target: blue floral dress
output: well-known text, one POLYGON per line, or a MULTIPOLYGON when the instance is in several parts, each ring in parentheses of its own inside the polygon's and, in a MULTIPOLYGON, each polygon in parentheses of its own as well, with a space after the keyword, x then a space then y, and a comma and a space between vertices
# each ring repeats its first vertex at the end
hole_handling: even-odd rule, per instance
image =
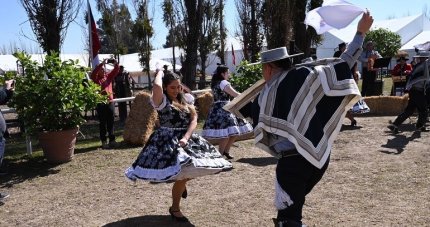
POLYGON ((252 125, 247 121, 243 119, 237 117, 233 114, 223 109, 223 106, 230 102, 231 96, 223 91, 226 86, 230 86, 230 82, 224 80, 219 82, 219 83, 212 87, 212 91, 214 99, 214 102, 209 112, 207 119, 204 124, 202 132, 202 137, 212 139, 225 138, 231 136, 245 134, 253 131, 252 125))
POLYGON ((157 109, 160 127, 155 130, 131 167, 125 171, 125 175, 131 180, 141 179, 156 182, 164 182, 198 177, 215 173, 232 168, 232 164, 223 158, 214 146, 209 143, 203 138, 197 134, 193 133, 185 147, 179 146, 179 141, 186 132, 191 120, 191 113, 188 108, 182 110, 172 105, 164 95, 162 104, 158 107, 153 107, 157 109))

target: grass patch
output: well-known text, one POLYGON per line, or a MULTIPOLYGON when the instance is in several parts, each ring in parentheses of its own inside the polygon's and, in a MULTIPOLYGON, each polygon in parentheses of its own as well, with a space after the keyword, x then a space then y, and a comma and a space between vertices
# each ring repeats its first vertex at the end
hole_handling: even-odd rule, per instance
MULTIPOLYGON (((5 155, 4 159, 8 161, 16 161, 22 159, 26 160, 43 158, 43 153, 36 135, 30 136, 32 152, 31 155, 27 154, 26 137, 23 133, 20 132, 16 133, 12 133, 9 138, 6 139, 6 144, 5 155)), ((101 146, 99 135, 98 122, 94 120, 91 120, 81 126, 78 134, 76 143, 75 148, 75 153, 83 153, 95 150, 101 146)), ((120 147, 127 147, 127 145, 121 143, 123 140, 123 134, 124 128, 119 122, 115 122, 114 126, 115 130, 116 141, 120 143, 120 147)))

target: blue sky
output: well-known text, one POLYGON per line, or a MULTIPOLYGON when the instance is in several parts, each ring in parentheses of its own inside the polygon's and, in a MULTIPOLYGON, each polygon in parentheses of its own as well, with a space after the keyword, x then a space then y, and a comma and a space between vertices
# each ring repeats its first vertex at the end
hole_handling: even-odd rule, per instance
MULTIPOLYGON (((4 0, 0 9, 1 32, 0 37, 0 48, 9 47, 12 43, 19 47, 31 48, 36 51, 39 47, 38 42, 32 41, 35 39, 25 12, 19 0, 4 0)), ((372 14, 376 20, 382 20, 390 18, 397 18, 407 16, 421 14, 423 11, 430 12, 430 4, 428 0, 412 0, 404 1, 382 0, 350 0, 349 2, 361 7, 370 9, 372 14)), ((85 40, 82 29, 87 29, 83 21, 83 14, 87 7, 82 7, 82 13, 77 17, 76 22, 72 22, 67 31, 65 42, 63 43, 62 50, 63 53, 84 53, 85 40)), ((162 44, 165 43, 165 38, 167 31, 161 18, 162 14, 160 5, 162 0, 155 0, 153 4, 155 9, 154 22, 155 35, 151 42, 155 48, 161 48, 162 44)), ((235 0, 226 0, 225 14, 226 18, 226 25, 230 35, 234 35, 237 25, 237 11, 235 7, 235 0)), ((101 18, 95 7, 94 1, 90 0, 94 16, 96 20, 101 18)), ((135 11, 130 4, 129 11, 135 11)), ((132 0, 124 0, 126 3, 132 0)))

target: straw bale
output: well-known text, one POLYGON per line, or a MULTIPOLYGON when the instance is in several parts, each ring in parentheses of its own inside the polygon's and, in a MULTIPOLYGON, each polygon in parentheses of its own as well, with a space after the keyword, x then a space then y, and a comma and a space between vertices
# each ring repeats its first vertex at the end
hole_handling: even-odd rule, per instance
POLYGON ((125 142, 136 145, 144 145, 149 138, 154 129, 155 123, 157 120, 157 113, 154 109, 150 103, 150 94, 146 92, 139 92, 135 97, 135 99, 131 106, 129 115, 127 118, 124 130, 123 136, 125 142))
POLYGON ((365 97, 364 99, 367 105, 369 106, 370 110, 370 114, 377 115, 393 116, 398 115, 403 112, 407 104, 408 100, 408 96, 407 94, 403 96, 375 96, 365 97))
POLYGON ((199 95, 198 95, 195 103, 198 113, 198 118, 202 120, 207 118, 207 116, 212 105, 213 101, 213 96, 211 92, 205 92, 199 95))

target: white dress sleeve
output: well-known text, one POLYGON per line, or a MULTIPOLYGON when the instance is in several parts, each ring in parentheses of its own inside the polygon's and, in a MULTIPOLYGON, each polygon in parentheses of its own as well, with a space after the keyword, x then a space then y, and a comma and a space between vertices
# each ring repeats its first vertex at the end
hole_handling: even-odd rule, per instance
POLYGON ((225 91, 223 90, 228 86, 230 86, 230 82, 226 81, 228 80, 223 80, 220 82, 220 86, 221 90, 225 91))
POLYGON ((152 96, 151 96, 150 101, 151 105, 155 108, 153 109, 159 110, 163 109, 166 106, 167 102, 167 98, 165 94, 163 94, 163 99, 161 104, 157 107, 154 102, 152 96))

